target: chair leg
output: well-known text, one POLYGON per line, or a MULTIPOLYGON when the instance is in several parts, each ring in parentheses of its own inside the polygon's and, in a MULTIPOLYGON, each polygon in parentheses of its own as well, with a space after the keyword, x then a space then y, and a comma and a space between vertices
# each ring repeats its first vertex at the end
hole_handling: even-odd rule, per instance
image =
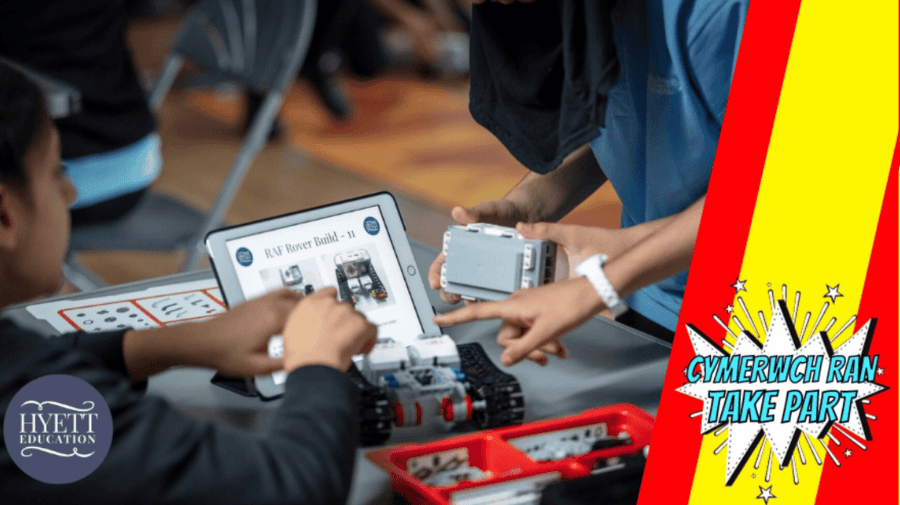
POLYGON ((272 91, 268 93, 262 105, 252 121, 251 127, 217 198, 209 212, 197 237, 189 246, 187 250, 187 257, 182 266, 181 272, 186 272, 194 269, 205 251, 204 244, 206 234, 222 223, 224 216, 234 197, 245 174, 253 160, 264 145, 267 139, 269 131, 276 118, 282 104, 283 92, 272 91))
POLYGON ((108 286, 108 284, 78 262, 74 255, 69 254, 62 266, 62 273, 67 281, 80 291, 90 291, 108 286))

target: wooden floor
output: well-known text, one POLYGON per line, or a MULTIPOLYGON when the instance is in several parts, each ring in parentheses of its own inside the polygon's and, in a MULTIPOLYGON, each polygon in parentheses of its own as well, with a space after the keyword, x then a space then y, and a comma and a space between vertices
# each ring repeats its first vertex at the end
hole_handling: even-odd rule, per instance
MULTIPOLYGON (((455 204, 469 205, 500 196, 527 173, 490 134, 475 124, 469 115, 464 84, 428 82, 394 73, 369 82, 343 81, 356 106, 355 119, 341 124, 331 121, 303 84, 297 83, 286 100, 281 119, 289 130, 282 140, 268 144, 253 163, 226 217, 231 224, 277 215, 377 191, 390 190, 398 200, 411 237, 437 248, 444 230, 451 221, 448 210, 455 204)), ((164 161, 163 174, 153 188, 180 198, 201 209, 209 209, 242 141, 243 102, 238 92, 176 88, 167 98, 158 114, 164 161)), ((82 262, 108 282, 115 284, 177 272, 182 254, 100 253, 79 256, 82 262)), ((150 77, 163 62, 180 19, 143 21, 130 28, 129 39, 139 72, 150 77)), ((620 205, 610 188, 599 192, 567 218, 571 222, 616 226, 620 205)))

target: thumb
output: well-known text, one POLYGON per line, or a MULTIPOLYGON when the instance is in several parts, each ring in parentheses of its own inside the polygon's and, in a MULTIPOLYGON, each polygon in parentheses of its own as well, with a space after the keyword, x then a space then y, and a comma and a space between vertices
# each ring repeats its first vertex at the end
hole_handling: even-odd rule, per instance
POLYGON ((481 222, 482 217, 480 212, 476 209, 478 207, 466 208, 459 206, 452 208, 451 215, 458 224, 465 225, 481 222))
POLYGON ((520 222, 516 226, 517 231, 524 237, 528 239, 549 240, 565 247, 570 245, 570 239, 569 226, 556 223, 538 222, 540 223, 524 223, 520 222))

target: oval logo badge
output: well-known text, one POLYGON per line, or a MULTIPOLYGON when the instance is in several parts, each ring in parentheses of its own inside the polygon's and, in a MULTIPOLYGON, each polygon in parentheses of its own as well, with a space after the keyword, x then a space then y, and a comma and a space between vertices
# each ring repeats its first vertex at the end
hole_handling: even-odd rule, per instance
POLYGON ((51 484, 62 484, 74 482, 91 474, 104 460, 111 446, 113 431, 112 417, 106 402, 95 388, 80 378, 62 374, 46 376, 36 379, 26 385, 14 396, 7 409, 4 421, 3 431, 5 444, 11 458, 19 468, 34 479, 51 484))
POLYGON ((253 256, 249 249, 242 247, 236 251, 236 259, 239 264, 245 267, 250 266, 253 261, 253 256))
POLYGON ((364 221, 364 228, 366 232, 373 236, 378 234, 380 230, 380 225, 378 221, 373 217, 367 217, 364 221))

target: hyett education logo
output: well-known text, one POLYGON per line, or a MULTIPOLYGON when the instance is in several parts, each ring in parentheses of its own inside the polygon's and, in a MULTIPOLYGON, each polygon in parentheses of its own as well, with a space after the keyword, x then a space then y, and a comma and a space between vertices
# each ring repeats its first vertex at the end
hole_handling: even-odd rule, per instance
POLYGON ((111 413, 105 401, 96 389, 81 379, 66 375, 49 375, 30 382, 14 396, 5 414, 3 429, 5 445, 12 459, 20 469, 30 476, 42 482, 53 484, 63 484, 80 480, 93 472, 104 460, 112 443, 113 426, 111 413))
POLYGON ((251 265, 253 261, 253 256, 249 249, 242 247, 236 251, 236 259, 240 265, 247 267, 251 265))
MULTIPOLYGON (((752 467, 759 470, 765 446, 770 446, 768 461, 765 465, 765 480, 769 483, 772 467, 792 471, 794 485, 799 484, 797 464, 806 464, 808 455, 823 465, 822 449, 838 467, 840 462, 829 446, 830 440, 839 445, 838 434, 847 442, 842 450, 848 458, 852 452, 851 443, 865 451, 865 445, 856 438, 872 441, 867 419, 875 419, 864 411, 868 398, 888 388, 873 381, 885 371, 879 365, 879 355, 868 356, 877 320, 871 318, 835 349, 832 344, 857 321, 855 314, 832 333, 837 318, 832 318, 822 331, 818 331, 830 304, 826 301, 814 323, 810 324, 812 314, 808 312, 802 318, 802 326, 797 327, 800 291, 794 297, 793 310, 789 309, 787 287, 783 285, 780 301, 769 288, 769 322, 762 310, 757 311, 757 321, 741 297, 737 298, 741 314, 731 305, 725 308, 739 330, 737 334, 715 314, 712 318, 728 332, 720 345, 689 323, 687 329, 696 355, 683 371, 688 382, 677 390, 703 401, 703 410, 690 416, 702 416, 702 433, 720 435, 727 429, 727 439, 714 450, 715 454, 726 448, 726 486, 732 485, 755 451, 760 448, 752 467)), ((841 296, 838 287, 826 286, 831 305, 841 296)), ((738 280, 733 286, 737 292, 746 291, 746 281, 738 280)))
POLYGON ((364 221, 364 228, 366 232, 373 236, 378 234, 380 230, 380 225, 378 221, 373 217, 367 217, 364 221))

